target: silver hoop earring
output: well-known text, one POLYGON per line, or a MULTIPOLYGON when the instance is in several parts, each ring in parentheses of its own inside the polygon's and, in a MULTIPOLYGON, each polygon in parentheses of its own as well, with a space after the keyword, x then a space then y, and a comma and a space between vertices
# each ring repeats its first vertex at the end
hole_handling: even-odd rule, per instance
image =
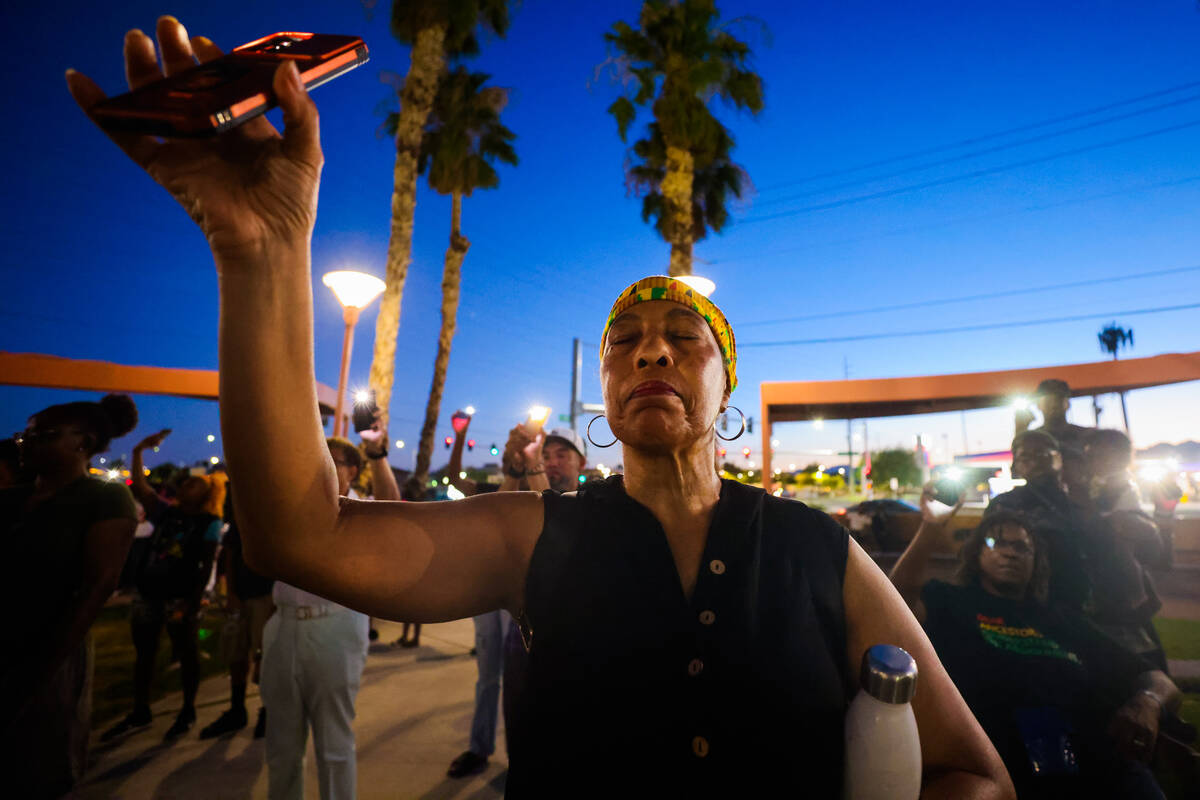
POLYGON ((600 444, 595 442, 590 435, 590 431, 593 424, 600 419, 605 418, 603 414, 601 414, 593 418, 588 424, 585 433, 587 440, 595 447, 602 449, 610 447, 616 444, 617 440, 614 434, 614 440, 607 444, 600 444))
POLYGON ((720 432, 716 432, 716 436, 723 441, 732 441, 740 437, 745 432, 746 426, 746 419, 744 414, 739 408, 732 406, 727 406, 726 411, 721 413, 726 413, 731 409, 738 412, 741 422, 740 428, 737 433, 731 437, 722 436, 720 432))

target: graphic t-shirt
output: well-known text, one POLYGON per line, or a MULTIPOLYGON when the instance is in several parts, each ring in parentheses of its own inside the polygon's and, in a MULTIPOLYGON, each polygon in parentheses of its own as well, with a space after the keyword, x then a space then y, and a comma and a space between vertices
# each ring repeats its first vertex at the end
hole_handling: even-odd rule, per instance
POLYGON ((1053 772, 1056 765, 1038 761, 1046 754, 1033 752, 1035 740, 1054 729, 1068 737, 1081 774, 1102 772, 1111 755, 1105 732, 1112 713, 1134 693, 1137 676, 1151 667, 1081 618, 1031 603, 993 596, 976 585, 961 587, 934 580, 925 585, 921 596, 927 612, 925 628, 944 666, 1004 760, 1021 796, 1037 796, 1034 771, 1053 772))
POLYGON ((154 519, 155 531, 137 582, 138 591, 145 598, 151 600, 181 599, 194 597, 201 583, 206 582, 208 576, 201 574, 207 547, 220 542, 221 520, 214 515, 202 512, 189 515, 174 505, 162 507, 154 519))

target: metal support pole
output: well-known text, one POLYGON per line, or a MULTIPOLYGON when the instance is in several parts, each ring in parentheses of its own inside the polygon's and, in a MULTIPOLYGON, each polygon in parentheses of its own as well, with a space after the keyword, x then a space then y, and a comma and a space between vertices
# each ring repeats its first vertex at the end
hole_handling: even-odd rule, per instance
POLYGON ((359 309, 351 306, 343 306, 345 326, 342 356, 333 431, 335 437, 346 437, 348 427, 344 412, 344 408, 353 342, 353 331, 359 315, 359 309))
POLYGON ((581 411, 582 379, 582 343, 580 338, 576 337, 573 341, 572 372, 571 395, 569 419, 572 431, 578 434, 578 417, 581 411))

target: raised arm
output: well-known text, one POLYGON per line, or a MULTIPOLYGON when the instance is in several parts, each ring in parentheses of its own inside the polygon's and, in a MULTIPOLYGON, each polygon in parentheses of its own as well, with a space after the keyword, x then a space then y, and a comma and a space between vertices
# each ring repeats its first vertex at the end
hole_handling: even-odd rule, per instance
MULTIPOLYGON (((273 90, 283 112, 285 131, 282 137, 263 116, 210 140, 162 140, 139 135, 113 134, 114 141, 179 201, 204 232, 217 265, 220 293, 220 404, 229 473, 234 484, 255 487, 237 494, 235 502, 247 562, 257 570, 376 616, 421 621, 455 618, 521 602, 526 564, 543 523, 540 497, 519 494, 440 504, 339 502, 335 472, 318 414, 313 358, 310 240, 315 220, 318 182, 323 162, 316 108, 302 86, 293 61, 275 71, 273 90)), ((191 39, 175 18, 162 17, 156 28, 165 72, 171 75, 193 66, 193 54, 206 62, 221 52, 205 38, 191 39)), ((152 41, 138 30, 125 38, 126 73, 133 89, 162 77, 152 41)), ((73 70, 66 77, 73 96, 86 111, 104 97, 99 87, 73 70)))
POLYGON ((843 593, 847 630, 849 664, 856 670, 866 649, 875 644, 886 643, 902 647, 916 660, 919 672, 918 687, 913 704, 920 737, 923 766, 923 785, 921 797, 927 800, 942 798, 957 800, 1015 798, 1015 791, 999 756, 949 677, 927 637, 897 591, 865 552, 851 539, 843 593))
POLYGON ((447 469, 447 473, 451 484, 461 492, 468 497, 476 494, 477 489, 473 481, 460 477, 462 470, 462 452, 471 420, 470 416, 463 415, 467 418, 461 431, 456 430, 453 446, 447 469))
POLYGON ((144 448, 157 448, 172 430, 164 429, 147 437, 134 446, 131 457, 130 475, 131 483, 130 488, 133 494, 142 505, 148 515, 152 514, 158 506, 162 505, 162 501, 147 480, 145 475, 143 454, 144 448))
POLYGON ((401 493, 387 458, 387 432, 383 427, 377 410, 375 420, 370 428, 360 432, 371 477, 374 499, 382 501, 397 501, 401 499, 401 493))
POLYGON ((933 483, 924 486, 920 501, 922 520, 917 532, 893 567, 889 576, 897 591, 919 620, 924 620, 924 609, 920 599, 921 591, 927 580, 927 566, 932 555, 945 549, 949 539, 948 533, 953 516, 961 506, 962 501, 947 513, 938 513, 932 507, 934 490, 933 483))

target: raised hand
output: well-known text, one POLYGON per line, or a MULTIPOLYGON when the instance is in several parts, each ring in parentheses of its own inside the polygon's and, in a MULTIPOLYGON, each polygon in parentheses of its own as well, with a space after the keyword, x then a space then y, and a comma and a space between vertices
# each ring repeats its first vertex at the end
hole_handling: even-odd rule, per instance
MULTIPOLYGON (((284 114, 285 131, 283 136, 261 115, 228 133, 204 139, 163 139, 137 134, 108 132, 111 139, 180 203, 205 234, 218 264, 258 263, 257 256, 270 245, 291 244, 306 249, 315 219, 319 178, 323 162, 317 110, 304 89, 294 64, 288 61, 275 71, 273 89, 284 114)), ((223 52, 205 37, 191 37, 174 17, 164 16, 157 21, 156 33, 163 66, 158 63, 154 41, 137 29, 127 32, 124 42, 125 72, 131 90, 221 56, 223 52)), ((70 93, 85 112, 106 96, 89 77, 69 69, 66 77, 70 93)))
POLYGON ((134 447, 135 450, 143 450, 149 448, 156 448, 160 446, 164 440, 172 431, 172 429, 163 429, 145 438, 134 447))
POLYGON ((959 500, 948 512, 937 509, 933 506, 934 498, 936 491, 936 483, 931 481, 924 485, 919 503, 922 517, 922 524, 926 525, 944 528, 961 508, 965 499, 965 494, 959 496, 959 500))

